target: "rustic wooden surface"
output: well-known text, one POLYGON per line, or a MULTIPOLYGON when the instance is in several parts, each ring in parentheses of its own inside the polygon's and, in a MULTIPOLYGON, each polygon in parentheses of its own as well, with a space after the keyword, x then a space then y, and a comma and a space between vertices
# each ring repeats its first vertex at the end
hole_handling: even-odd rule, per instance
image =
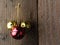
POLYGON ((20 2, 23 0, 4 0, 0 0, 0 45, 38 45, 38 41, 37 38, 38 40, 37 31, 38 31, 37 28, 37 7, 36 0, 24 0, 22 1, 24 2, 20 2), (33 25, 32 30, 31 28, 32 32, 31 30, 30 32, 26 34, 24 38, 20 40, 16 40, 12 38, 10 34, 10 30, 8 30, 6 26, 9 21, 11 21, 12 20, 19 20, 19 22, 23 20, 23 21, 27 21, 25 20, 30 21, 31 21, 33 25), (15 5, 16 7, 18 3, 21 3, 20 10, 20 13, 17 17, 16 13, 16 10, 15 5))
POLYGON ((38 0, 38 21, 39 35, 39 45, 60 45, 60 0, 38 0))
MULTIPOLYGON (((19 1, 20 4, 21 0, 16 1, 18 0, 0 0, 0 45, 8 45, 6 44, 11 45, 38 45, 37 43, 38 43, 37 37, 38 39, 37 34, 37 12, 36 7, 37 9, 36 4, 36 0, 23 0, 25 1, 21 4, 22 6, 20 8, 20 15, 17 17, 16 12, 15 6, 16 6, 19 1), (8 21, 12 20, 16 20, 16 18, 18 18, 18 20, 30 20, 34 23, 32 24, 35 24, 35 27, 33 27, 32 31, 27 34, 26 34, 24 38, 20 40, 16 40, 11 37, 9 32, 11 31, 7 30, 6 25, 8 21)), ((39 38, 39 45, 55 45, 60 45, 60 34, 59 36, 60 32, 60 5, 59 7, 60 3, 59 4, 60 0, 38 0, 38 24, 39 38)))

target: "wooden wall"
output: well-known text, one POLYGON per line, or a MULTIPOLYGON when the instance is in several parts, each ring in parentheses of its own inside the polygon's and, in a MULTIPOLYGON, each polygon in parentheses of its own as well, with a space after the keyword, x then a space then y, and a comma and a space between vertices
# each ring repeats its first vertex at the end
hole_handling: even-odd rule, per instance
POLYGON ((8 45, 6 44, 11 45, 38 45, 38 44, 37 44, 39 40, 39 44, 40 45, 60 45, 60 34, 59 36, 60 32, 60 0, 38 0, 38 16, 37 13, 37 2, 36 4, 37 0, 23 0, 22 4, 21 1, 22 0, 0 0, 0 45, 8 45), (32 29, 31 28, 32 32, 31 30, 28 34, 26 34, 24 38, 20 40, 16 40, 14 39, 10 36, 10 32, 7 28, 6 25, 8 21, 10 21, 11 20, 17 20, 21 21, 22 20, 26 20, 31 21, 33 25, 34 25, 32 29), (20 13, 17 17, 16 12, 16 11, 15 7, 19 1, 20 4, 21 2, 20 13), (38 17, 38 29, 39 35, 39 39, 38 41, 37 28, 37 15, 38 17))
POLYGON ((38 44, 37 39, 38 39, 37 36, 37 7, 36 0, 0 0, 0 45, 38 45, 37 42, 38 44), (18 20, 19 22, 23 20, 23 21, 27 21, 25 20, 30 21, 31 21, 33 25, 33 27, 30 32, 26 34, 24 38, 20 40, 16 40, 12 38, 10 34, 10 30, 8 30, 6 26, 9 21, 11 21, 12 20, 18 20), (20 12, 18 13, 21 13, 17 16, 15 5, 16 7, 18 3, 21 3, 20 10, 19 8, 20 12))
POLYGON ((39 33, 39 45, 60 45, 60 0, 38 0, 38 27, 39 31, 38 29, 39 33))

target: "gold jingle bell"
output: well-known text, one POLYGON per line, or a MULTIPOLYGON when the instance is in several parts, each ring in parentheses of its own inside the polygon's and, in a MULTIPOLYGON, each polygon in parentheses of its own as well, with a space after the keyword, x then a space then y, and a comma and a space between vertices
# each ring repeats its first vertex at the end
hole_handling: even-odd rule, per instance
POLYGON ((31 26, 29 22, 21 22, 21 28, 30 28, 31 26))
POLYGON ((16 27, 17 25, 18 24, 14 21, 9 21, 7 24, 7 28, 10 29, 12 29, 12 27, 16 27))

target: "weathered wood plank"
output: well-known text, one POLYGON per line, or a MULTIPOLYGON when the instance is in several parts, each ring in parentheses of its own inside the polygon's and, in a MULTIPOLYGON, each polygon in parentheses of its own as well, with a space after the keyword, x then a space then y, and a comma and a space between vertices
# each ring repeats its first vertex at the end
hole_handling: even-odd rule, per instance
POLYGON ((37 45, 38 41, 37 43, 37 30, 38 32, 37 27, 37 9, 36 0, 23 0, 23 2, 22 3, 21 2, 22 0, 0 0, 0 33, 4 34, 2 36, 6 35, 5 36, 5 38, 7 34, 7 38, 3 39, 0 39, 0 45, 37 45), (20 40, 16 40, 11 37, 10 32, 7 28, 6 26, 7 22, 11 21, 12 20, 17 20, 18 19, 19 21, 23 21, 21 20, 25 21, 28 20, 26 21, 31 21, 33 23, 34 27, 30 30, 33 30, 31 31, 27 34, 26 34, 24 38, 20 40), (16 11, 15 7, 18 3, 21 3, 21 5, 20 10, 20 14, 18 16, 20 17, 17 17, 16 11))
POLYGON ((39 23, 38 21, 39 27, 39 45, 60 45, 60 5, 59 7, 60 3, 59 4, 60 0, 38 0, 38 19, 39 23))

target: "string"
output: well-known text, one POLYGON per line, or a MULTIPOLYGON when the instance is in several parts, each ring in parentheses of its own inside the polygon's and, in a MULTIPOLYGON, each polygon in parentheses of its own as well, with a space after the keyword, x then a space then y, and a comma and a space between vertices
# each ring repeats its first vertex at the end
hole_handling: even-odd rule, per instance
POLYGON ((20 20, 20 16, 22 18, 20 15, 19 17, 20 13, 20 8, 22 4, 24 1, 25 0, 22 0, 20 4, 19 2, 17 6, 14 7, 17 9, 17 18, 16 19, 18 24, 20 20))

